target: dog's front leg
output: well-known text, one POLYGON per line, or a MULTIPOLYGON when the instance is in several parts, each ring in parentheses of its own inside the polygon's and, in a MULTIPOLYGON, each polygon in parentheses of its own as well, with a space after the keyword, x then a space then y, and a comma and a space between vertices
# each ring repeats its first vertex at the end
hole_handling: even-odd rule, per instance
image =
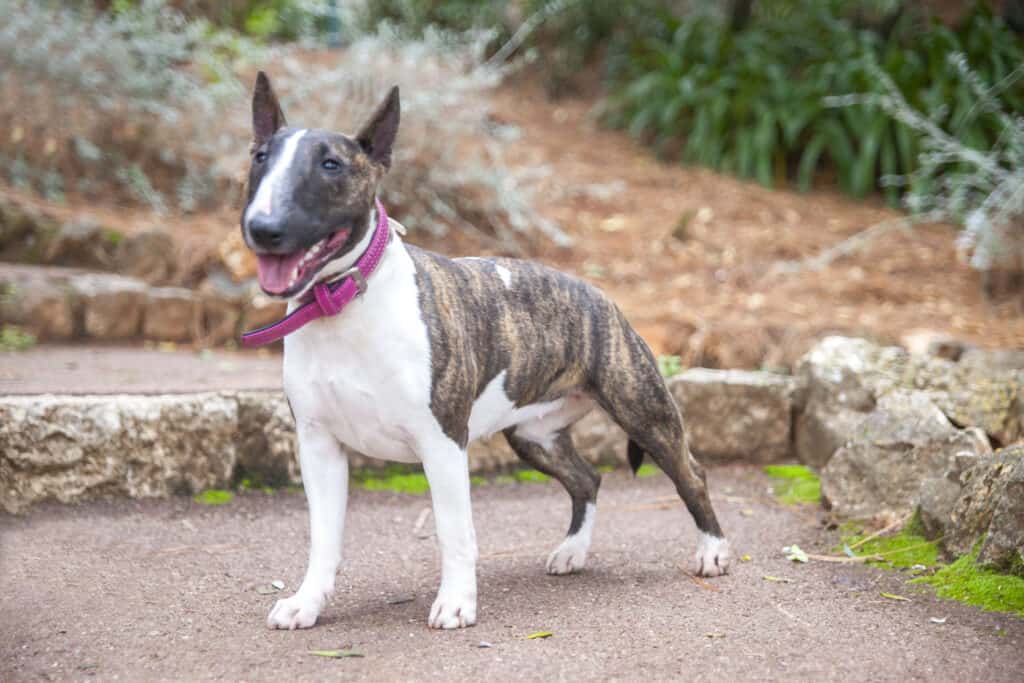
POLYGON ((309 509, 310 531, 310 548, 307 572, 299 590, 290 598, 279 600, 268 615, 268 627, 284 629, 307 628, 313 626, 334 589, 337 570, 341 560, 341 549, 347 499, 349 474, 347 456, 334 438, 324 430, 317 427, 299 427, 298 432, 301 473, 309 509))
POLYGON ((445 443, 436 443, 421 455, 425 474, 429 482, 442 562, 440 589, 429 614, 428 623, 430 627, 448 629, 470 626, 476 623, 476 571, 477 549, 472 517, 467 451, 448 439, 445 443))

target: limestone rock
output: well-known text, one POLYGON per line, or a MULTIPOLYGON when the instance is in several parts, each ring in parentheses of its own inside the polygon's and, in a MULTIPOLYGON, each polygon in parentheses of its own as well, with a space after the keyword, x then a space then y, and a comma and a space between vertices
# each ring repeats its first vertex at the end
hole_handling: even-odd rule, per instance
POLYGON ((48 264, 63 266, 99 269, 110 269, 114 261, 113 255, 116 248, 116 239, 112 238, 111 232, 90 218, 83 217, 64 222, 47 243, 43 259, 48 264))
POLYGON ((793 378, 769 373, 731 370, 716 370, 698 368, 685 371, 669 380, 670 387, 684 417, 689 445, 695 456, 705 462, 737 460, 756 463, 766 463, 787 459, 791 453, 791 433, 797 384, 793 378))
POLYGON ((32 207, 5 200, 0 205, 0 258, 6 261, 14 261, 30 263, 41 263, 48 241, 59 231, 59 222, 32 207))
POLYGON ((70 278, 70 286, 84 310, 84 333, 91 338, 105 340, 125 339, 138 336, 141 330, 141 323, 147 296, 147 286, 138 280, 117 275, 96 273, 81 273, 70 278))
POLYGON ((118 244, 112 256, 114 267, 119 273, 140 279, 150 284, 161 285, 171 282, 176 274, 177 266, 177 246, 172 238, 167 232, 155 229, 124 237, 118 244))
POLYGON ((274 300, 262 294, 256 294, 247 303, 244 310, 244 326, 246 330, 257 329, 275 322, 283 318, 286 314, 286 305, 283 301, 274 300))
POLYGON ((199 329, 202 308, 200 300, 189 289, 179 288, 149 288, 143 318, 143 336, 148 339, 164 341, 187 341, 193 338, 199 329))
POLYGON ((894 389, 880 398, 875 409, 860 422, 851 440, 837 450, 821 473, 823 504, 841 516, 868 516, 884 511, 904 513, 918 506, 922 487, 940 485, 933 480, 948 479, 947 472, 956 465, 957 454, 983 455, 991 450, 986 437, 978 430, 957 430, 925 393, 894 389))
POLYGON ((0 266, 0 323, 11 323, 24 328, 42 340, 64 340, 72 338, 76 333, 72 303, 67 284, 67 275, 60 270, 4 264, 0 266))
POLYGON ((992 566, 999 569, 1021 572, 1024 567, 1024 445, 999 450, 995 453, 978 459, 974 466, 965 470, 961 477, 963 488, 949 516, 943 543, 946 550, 954 557, 970 552, 977 541, 985 536, 977 560, 978 564, 992 566))
POLYGON ((797 421, 796 444, 797 455, 803 462, 817 466, 824 465, 839 446, 849 440, 865 416, 882 395, 897 389, 922 391, 956 425, 979 427, 998 443, 1011 443, 1024 434, 1024 371, 999 369, 981 365, 956 363, 942 358, 914 356, 899 347, 882 347, 862 339, 830 337, 822 341, 800 361, 797 373, 807 384, 807 400, 805 408, 797 421))
POLYGON ((0 507, 12 513, 36 501, 51 499, 66 502, 106 495, 123 495, 134 498, 161 496, 225 485, 230 479, 237 457, 235 434, 237 403, 232 397, 219 394, 196 394, 175 396, 17 396, 0 398, 0 495, 0 507))
POLYGON ((287 399, 282 392, 239 392, 237 396, 238 406, 238 418, 237 435, 239 476, 248 476, 258 479, 268 485, 296 484, 301 481, 295 425, 287 399))

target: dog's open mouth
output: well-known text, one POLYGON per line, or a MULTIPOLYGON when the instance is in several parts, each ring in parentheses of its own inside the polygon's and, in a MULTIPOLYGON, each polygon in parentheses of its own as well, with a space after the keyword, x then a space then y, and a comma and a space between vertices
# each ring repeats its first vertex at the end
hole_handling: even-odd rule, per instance
POLYGON ((349 228, 338 231, 307 248, 290 254, 279 255, 275 254, 257 254, 257 262, 258 277, 261 288, 268 294, 276 296, 288 296, 296 293, 307 285, 345 243, 351 231, 349 228))

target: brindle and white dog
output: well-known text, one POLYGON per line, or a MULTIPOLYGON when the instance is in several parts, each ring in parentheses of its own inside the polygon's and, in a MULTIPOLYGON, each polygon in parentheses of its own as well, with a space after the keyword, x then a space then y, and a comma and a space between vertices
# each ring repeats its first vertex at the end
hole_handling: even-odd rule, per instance
MULTIPOLYGON (((308 628, 315 623, 333 589, 340 561, 349 477, 346 448, 391 461, 422 464, 430 487, 442 560, 440 589, 427 618, 431 628, 456 628, 475 624, 477 550, 470 499, 467 443, 502 430, 513 450, 529 465, 559 480, 573 499, 568 535, 547 559, 547 572, 563 575, 583 568, 595 519, 599 474, 574 450, 569 427, 596 406, 604 410, 627 432, 629 459, 635 470, 646 452, 671 479, 701 532, 694 569, 704 577, 726 573, 730 554, 708 496, 704 474, 688 450, 682 420, 649 348, 608 298, 589 284, 534 263, 504 258, 451 259, 407 245, 394 233, 365 291, 338 315, 314 320, 284 339, 284 387, 295 417, 303 482, 309 505, 311 542, 308 569, 297 593, 276 603, 267 620, 270 628, 308 628)), ((268 78, 260 72, 253 96, 254 140, 246 206, 241 222, 245 242, 257 254, 260 285, 268 295, 289 300, 291 309, 308 299, 315 284, 348 271, 368 247, 376 224, 375 198, 378 185, 388 168, 399 123, 399 93, 395 87, 356 136, 288 127, 268 78)))

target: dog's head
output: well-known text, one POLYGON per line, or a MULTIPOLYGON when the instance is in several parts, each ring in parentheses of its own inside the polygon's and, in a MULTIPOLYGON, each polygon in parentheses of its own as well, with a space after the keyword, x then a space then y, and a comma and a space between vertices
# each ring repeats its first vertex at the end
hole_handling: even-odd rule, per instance
POLYGON ((286 299, 304 293, 326 267, 353 251, 371 228, 369 219, 379 181, 390 166, 391 152, 400 121, 399 89, 395 86, 354 138, 328 131, 288 127, 275 94, 265 73, 258 73, 252 103, 254 139, 248 182, 247 202, 241 218, 244 241, 257 254, 259 283, 266 294, 286 299))

